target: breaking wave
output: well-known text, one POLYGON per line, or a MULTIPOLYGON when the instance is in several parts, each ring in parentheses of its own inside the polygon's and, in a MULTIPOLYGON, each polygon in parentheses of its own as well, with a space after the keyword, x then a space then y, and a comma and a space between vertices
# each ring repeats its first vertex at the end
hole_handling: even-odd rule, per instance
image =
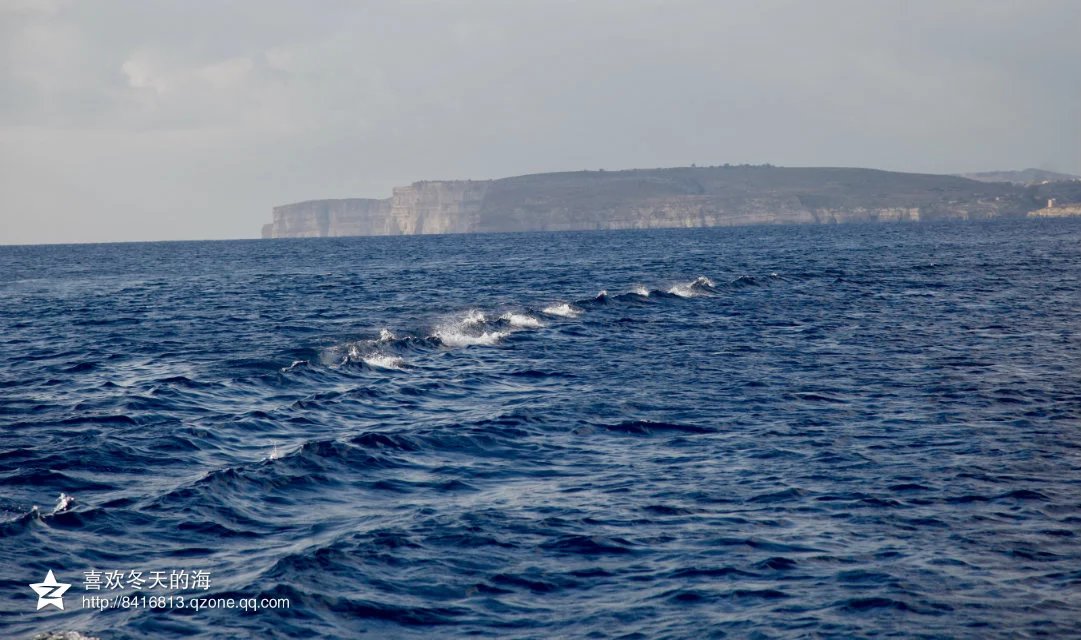
POLYGON ((378 353, 374 353, 360 358, 364 363, 372 367, 386 369, 402 369, 405 365, 405 361, 402 357, 378 353))
POLYGON ((504 331, 485 331, 478 333, 472 333, 464 332, 456 328, 444 328, 439 330, 434 334, 445 346, 452 347, 458 347, 482 345, 493 345, 497 343, 510 332, 504 331))
POLYGON ((716 291, 713 281, 705 277, 698 277, 693 282, 680 284, 675 285, 668 289, 668 293, 684 298, 690 298, 708 293, 712 293, 716 291))
MULTIPOLYGON (((426 352, 434 347, 454 348, 495 345, 514 332, 544 328, 545 322, 537 315, 569 319, 578 318, 589 310, 613 304, 640 304, 678 298, 688 298, 719 293, 711 278, 701 276, 692 281, 674 285, 667 289, 653 289, 641 284, 633 286, 630 291, 612 296, 605 290, 599 291, 594 297, 580 300, 573 303, 563 302, 552 303, 538 312, 530 310, 504 312, 496 317, 476 308, 470 308, 459 315, 439 323, 424 337, 400 335, 387 328, 380 329, 378 336, 329 348, 323 353, 322 363, 329 366, 357 363, 376 369, 399 370, 409 366, 405 357, 411 353, 426 352)), ((731 286, 739 287, 758 284, 752 276, 740 276, 731 282, 731 286)), ((297 361, 281 371, 288 372, 306 365, 308 361, 297 361)))
POLYGON ((472 326, 485 323, 486 321, 486 315, 482 312, 471 308, 460 321, 460 324, 464 326, 472 326))
POLYGON ((52 513, 54 515, 68 510, 75 501, 73 497, 65 493, 61 492, 59 495, 57 502, 52 513))
POLYGON ((582 310, 567 303, 556 303, 558 304, 553 304, 543 309, 542 313, 553 316, 568 318, 575 318, 581 315, 582 310))
POLYGON ((502 315, 500 319, 507 323, 512 327, 519 328, 540 328, 544 326, 540 320, 530 315, 519 313, 509 312, 502 315))
POLYGON ((443 323, 436 328, 432 336, 448 347, 460 347, 482 345, 494 345, 509 334, 509 330, 486 330, 486 314, 472 308, 461 318, 443 323))

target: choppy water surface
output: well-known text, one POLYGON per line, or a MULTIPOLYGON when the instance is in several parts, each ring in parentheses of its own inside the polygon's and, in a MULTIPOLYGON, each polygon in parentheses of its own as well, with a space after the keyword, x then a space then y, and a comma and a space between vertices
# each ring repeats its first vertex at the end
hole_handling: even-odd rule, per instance
POLYGON ((1075 220, 933 226, 867 226, 0 248, 0 636, 73 629, 104 638, 294 636, 593 638, 802 637, 1062 637, 1081 632, 1081 227, 1075 220), (84 571, 201 568, 213 573, 212 594, 290 598, 288 610, 238 611, 90 610, 79 607, 84 571), (29 586, 51 569, 72 584, 65 610, 37 610, 29 586), (61 491, 75 500, 56 506, 61 491))

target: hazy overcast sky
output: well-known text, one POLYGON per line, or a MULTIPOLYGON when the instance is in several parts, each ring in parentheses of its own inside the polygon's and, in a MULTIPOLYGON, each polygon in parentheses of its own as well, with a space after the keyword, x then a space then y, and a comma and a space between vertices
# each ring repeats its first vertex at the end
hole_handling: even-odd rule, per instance
POLYGON ((387 197, 392 186, 426 178, 484 178, 556 170, 736 163, 859 166, 938 173, 1034 166, 1081 174, 1081 1, 827 1, 823 0, 498 2, 148 1, 0 0, 0 243, 19 243, 256 237, 275 204, 325 197, 387 197))

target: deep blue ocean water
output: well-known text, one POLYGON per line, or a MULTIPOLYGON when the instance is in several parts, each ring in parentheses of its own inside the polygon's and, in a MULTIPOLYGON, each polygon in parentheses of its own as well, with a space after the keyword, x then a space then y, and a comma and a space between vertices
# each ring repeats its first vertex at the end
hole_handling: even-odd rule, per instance
POLYGON ((552 638, 1081 637, 1081 221, 1040 220, 946 225, 801 227, 384 238, 0 247, 0 637, 73 630, 104 639, 198 637, 552 638), (160 596, 289 598, 290 607, 258 610, 82 607, 82 596, 136 594, 131 571, 209 571, 209 589, 153 590, 160 596), (35 584, 50 570, 69 587, 65 609, 36 609, 35 584), (123 572, 125 589, 88 589, 94 571, 123 572))

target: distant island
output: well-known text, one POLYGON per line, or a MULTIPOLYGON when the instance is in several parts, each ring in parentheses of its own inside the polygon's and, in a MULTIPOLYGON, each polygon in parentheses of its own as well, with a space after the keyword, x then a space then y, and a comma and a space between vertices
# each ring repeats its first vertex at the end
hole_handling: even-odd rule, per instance
POLYGON ((724 165, 720 166, 548 173, 489 180, 422 181, 394 189, 391 197, 383 199, 354 198, 313 200, 273 207, 273 221, 262 228, 262 238, 369 236, 496 232, 708 227, 765 224, 825 224, 859 222, 906 222, 1073 215, 1081 203, 1081 178, 1032 170, 991 172, 964 176, 894 172, 860 168, 795 168, 766 165, 724 165))
POLYGON ((1030 168, 1021 170, 991 171, 959 174, 960 176, 980 181, 991 182, 1006 182, 1023 185, 1043 184, 1053 182, 1081 180, 1081 176, 1073 175, 1038 169, 1030 168))

